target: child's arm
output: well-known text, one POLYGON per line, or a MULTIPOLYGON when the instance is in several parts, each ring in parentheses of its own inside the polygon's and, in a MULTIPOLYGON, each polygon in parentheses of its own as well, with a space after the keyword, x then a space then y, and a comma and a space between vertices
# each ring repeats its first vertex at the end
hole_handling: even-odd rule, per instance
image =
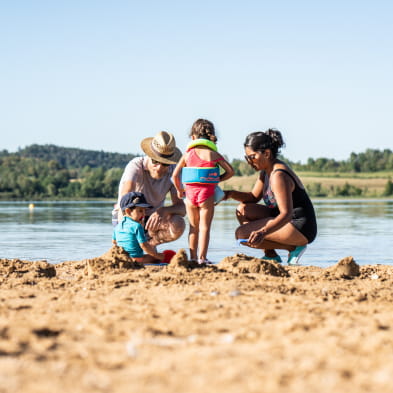
POLYGON ((145 243, 140 243, 140 245, 145 254, 151 255, 153 257, 160 261, 162 261, 164 258, 164 254, 162 253, 157 253, 156 249, 147 242, 143 242, 145 243))
POLYGON ((175 168, 172 177, 172 181, 177 191, 178 197, 181 198, 184 196, 184 190, 183 185, 180 178, 182 168, 186 166, 185 161, 185 155, 183 155, 178 163, 175 168))
POLYGON ((225 172, 220 175, 220 182, 223 181, 227 180, 233 176, 234 174, 234 170, 232 166, 223 158, 223 159, 217 162, 217 164, 223 168, 225 172))

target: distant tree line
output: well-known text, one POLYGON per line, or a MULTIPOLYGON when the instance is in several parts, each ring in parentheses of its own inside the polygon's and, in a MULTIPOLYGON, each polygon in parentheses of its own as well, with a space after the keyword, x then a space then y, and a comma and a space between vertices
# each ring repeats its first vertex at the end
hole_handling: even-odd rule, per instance
POLYGON ((318 182, 314 182, 306 185, 307 190, 309 194, 314 197, 336 197, 340 198, 344 197, 367 197, 372 196, 374 197, 393 196, 393 183, 390 177, 387 181, 383 191, 380 194, 376 195, 375 191, 373 192, 368 190, 368 188, 361 188, 347 182, 341 186, 340 185, 325 187, 322 183, 318 182))
MULTIPOLYGON (((6 150, 0 151, 0 199, 21 199, 70 198, 115 198, 117 194, 117 188, 123 170, 126 165, 136 155, 128 154, 112 153, 74 148, 66 148, 53 145, 32 145, 11 153, 6 150)), ((325 158, 309 159, 306 164, 288 162, 296 171, 331 172, 351 172, 356 173, 365 172, 388 171, 393 170, 393 152, 387 149, 382 151, 369 149, 359 154, 352 153, 349 159, 345 161, 337 161, 325 158)), ((322 184, 316 183, 308 187, 309 193, 313 196, 362 196, 362 190, 348 184, 328 190, 324 189, 322 184)), ((243 160, 235 159, 231 163, 237 176, 251 175, 256 172, 243 160)), ((383 195, 393 195, 393 184, 389 178, 383 195)))
POLYGON ((123 168, 113 168, 105 170, 103 167, 92 168, 86 165, 82 168, 68 169, 61 166, 58 162, 53 160, 47 161, 38 158, 22 157, 12 155, 0 157, 0 199, 20 199, 67 198, 113 198, 116 196, 118 184, 122 173, 123 168))
POLYGON ((338 161, 333 159, 323 158, 316 158, 318 159, 309 158, 306 164, 296 163, 290 162, 291 166, 296 170, 318 172, 350 172, 354 173, 369 172, 389 171, 393 170, 393 153, 389 148, 382 151, 373 149, 367 149, 365 152, 357 154, 352 152, 348 160, 338 161))
POLYGON ((76 168, 83 168, 87 166, 91 168, 102 168, 106 170, 113 168, 123 168, 136 155, 130 154, 113 153, 101 151, 88 150, 76 148, 71 148, 61 147, 54 145, 43 145, 33 144, 17 151, 14 153, 10 153, 6 150, 0 151, 0 158, 8 156, 14 156, 24 158, 34 158, 49 162, 50 161, 56 161, 61 168, 69 169, 76 168))
MULTIPOLYGON (((374 172, 393 171, 393 153, 389 148, 382 151, 373 149, 367 149, 365 152, 357 154, 352 152, 349 158, 350 159, 339 161, 327 158, 309 158, 305 164, 291 161, 282 156, 279 157, 289 164, 295 171, 320 172, 351 173, 374 172)), ((235 175, 239 176, 252 174, 254 171, 244 160, 234 159, 232 165, 235 171, 235 175)))

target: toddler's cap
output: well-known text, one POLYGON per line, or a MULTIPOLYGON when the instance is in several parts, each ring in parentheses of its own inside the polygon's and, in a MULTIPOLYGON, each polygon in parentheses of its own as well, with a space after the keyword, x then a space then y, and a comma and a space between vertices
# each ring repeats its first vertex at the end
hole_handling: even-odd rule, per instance
POLYGON ((149 204, 148 204, 145 197, 143 193, 137 192, 129 192, 122 197, 120 203, 120 207, 123 212, 126 208, 130 208, 138 206, 139 207, 150 208, 153 206, 149 204))

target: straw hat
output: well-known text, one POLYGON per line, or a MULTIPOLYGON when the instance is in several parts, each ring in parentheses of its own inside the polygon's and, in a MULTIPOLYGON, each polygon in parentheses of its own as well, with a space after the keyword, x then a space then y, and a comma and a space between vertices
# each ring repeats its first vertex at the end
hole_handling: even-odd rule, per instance
POLYGON ((155 160, 164 164, 176 164, 179 160, 182 154, 180 150, 176 147, 176 143, 175 139, 173 135, 165 131, 161 131, 153 137, 149 137, 142 140, 141 147, 145 154, 151 158, 155 160))

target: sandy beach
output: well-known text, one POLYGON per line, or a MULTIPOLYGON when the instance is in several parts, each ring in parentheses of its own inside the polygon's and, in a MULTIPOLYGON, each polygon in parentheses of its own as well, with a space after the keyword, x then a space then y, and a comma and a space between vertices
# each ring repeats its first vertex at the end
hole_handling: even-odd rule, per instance
POLYGON ((169 265, 164 267, 150 266, 143 267, 130 261, 119 249, 113 248, 101 257, 52 265, 44 261, 36 262, 2 259, 0 265, 0 393, 89 392, 199 392, 233 393, 246 392, 391 392, 393 369, 393 267, 381 265, 358 266, 350 256, 345 256, 332 267, 325 269, 310 266, 288 267, 239 254, 225 258, 217 266, 199 267, 188 261, 181 249, 169 265))

